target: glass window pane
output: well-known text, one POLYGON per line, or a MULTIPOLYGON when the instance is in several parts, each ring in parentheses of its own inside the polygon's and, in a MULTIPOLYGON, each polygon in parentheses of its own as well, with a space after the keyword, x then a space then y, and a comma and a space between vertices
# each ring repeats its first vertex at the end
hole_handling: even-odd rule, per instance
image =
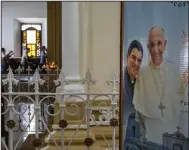
POLYGON ((35 51, 32 51, 32 56, 35 56, 35 51))
POLYGON ((34 43, 32 46, 32 50, 36 50, 36 47, 34 43))
POLYGON ((28 56, 31 56, 31 50, 28 54, 28 56))
POLYGON ((27 49, 28 47, 31 51, 31 45, 27 45, 27 49))
POLYGON ((34 30, 28 30, 27 33, 27 44, 35 44, 36 42, 36 31, 34 30))
POLYGON ((41 35, 41 31, 42 27, 41 24, 22 24, 21 28, 22 32, 22 49, 26 48, 26 46, 30 49, 30 53, 29 51, 28 56, 40 56, 40 51, 41 35))

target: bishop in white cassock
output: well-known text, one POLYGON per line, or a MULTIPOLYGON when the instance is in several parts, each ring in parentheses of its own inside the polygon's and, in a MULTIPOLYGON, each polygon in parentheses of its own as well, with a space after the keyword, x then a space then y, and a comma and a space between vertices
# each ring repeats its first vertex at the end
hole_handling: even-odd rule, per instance
POLYGON ((145 136, 146 140, 159 144, 163 144, 163 134, 167 132, 171 134, 175 132, 178 124, 179 117, 180 111, 180 97, 179 92, 180 82, 179 69, 177 73, 177 69, 173 65, 167 62, 163 59, 163 55, 166 47, 166 41, 164 38, 164 29, 157 27, 153 27, 149 33, 149 41, 148 46, 151 57, 151 61, 148 65, 141 69, 141 71, 135 85, 133 101, 136 110, 141 114, 145 128, 145 136))

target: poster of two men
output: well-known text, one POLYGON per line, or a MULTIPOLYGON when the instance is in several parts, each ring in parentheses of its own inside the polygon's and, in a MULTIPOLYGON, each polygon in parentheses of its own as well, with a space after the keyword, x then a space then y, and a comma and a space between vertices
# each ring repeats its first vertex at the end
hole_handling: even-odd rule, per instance
POLYGON ((123 54, 122 69, 123 73, 122 82, 122 103, 121 112, 122 116, 121 127, 121 149, 126 150, 134 149, 137 150, 145 149, 160 150, 188 150, 189 143, 188 138, 188 4, 183 2, 182 5, 178 2, 123 2, 122 5, 123 10, 122 15, 123 23, 122 27, 123 41, 122 56, 123 54))

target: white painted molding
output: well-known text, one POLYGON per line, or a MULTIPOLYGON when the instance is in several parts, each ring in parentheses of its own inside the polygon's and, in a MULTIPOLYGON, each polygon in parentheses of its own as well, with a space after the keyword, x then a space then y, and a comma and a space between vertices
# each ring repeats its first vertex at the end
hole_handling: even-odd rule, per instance
POLYGON ((80 81, 81 79, 81 77, 79 76, 66 76, 65 79, 69 81, 80 81))
MULTIPOLYGON (((77 129, 79 125, 69 125, 65 128, 68 129, 77 129)), ((52 125, 52 128, 55 130, 60 130, 62 129, 58 126, 60 125, 52 125)), ((82 125, 78 128, 81 129, 87 129, 87 125, 82 125)))

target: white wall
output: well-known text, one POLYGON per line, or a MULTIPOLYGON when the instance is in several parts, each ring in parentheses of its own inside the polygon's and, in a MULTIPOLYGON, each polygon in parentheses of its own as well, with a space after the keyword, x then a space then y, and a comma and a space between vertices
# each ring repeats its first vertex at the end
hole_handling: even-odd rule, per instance
MULTIPOLYGON (((20 49, 17 49, 20 47, 18 43, 19 40, 17 39, 16 35, 19 35, 17 31, 19 25, 18 24, 15 19, 18 18, 47 18, 47 2, 2 2, 2 47, 4 47, 7 51, 7 52, 12 50, 16 51, 16 55, 14 56, 18 56, 19 54, 20 49)), ((47 32, 47 25, 43 25, 46 29, 47 32)), ((42 33, 44 37, 45 34, 46 33, 42 33)))
MULTIPOLYGON (((21 29, 20 23, 17 19, 13 19, 13 40, 14 44, 13 42, 14 50, 15 50, 14 53, 15 53, 14 56, 20 56, 21 54, 20 47, 21 49, 21 39, 18 37, 21 37, 20 27, 21 29)), ((3 40, 3 35, 2 38, 3 40)))
POLYGON ((45 19, 42 23, 42 44, 44 47, 45 45, 47 49, 47 19, 45 19))
MULTIPOLYGON (((80 73, 83 77, 89 67, 93 76, 97 81, 96 85, 93 86, 92 89, 93 92, 106 92, 111 90, 110 86, 109 86, 104 82, 111 79, 111 73, 115 72, 119 79, 120 69, 120 14, 120 2, 90 2, 89 5, 90 16, 88 17, 89 21, 88 28, 88 37, 83 42, 83 37, 80 44, 83 44, 80 49, 80 73), (86 42, 88 45, 85 50, 84 49, 86 42)), ((86 34, 86 27, 82 28, 84 25, 82 21, 80 23, 80 31, 84 34, 86 34)), ((83 18, 81 16, 81 19, 85 18, 85 13, 83 13, 83 18)))

